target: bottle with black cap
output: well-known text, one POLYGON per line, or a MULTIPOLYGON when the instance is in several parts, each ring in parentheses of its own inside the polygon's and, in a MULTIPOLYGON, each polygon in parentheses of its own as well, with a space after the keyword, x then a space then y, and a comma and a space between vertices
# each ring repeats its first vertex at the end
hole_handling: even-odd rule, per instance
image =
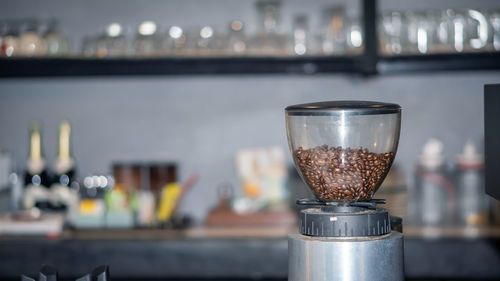
POLYGON ((59 208, 64 210, 68 207, 75 206, 77 205, 78 197, 77 191, 70 187, 75 184, 76 168, 74 160, 71 154, 70 143, 71 128, 68 121, 65 120, 61 122, 59 130, 59 136, 58 155, 55 162, 54 169, 54 176, 51 187, 51 193, 53 204, 59 208))
POLYGON ((43 209, 50 209, 51 205, 49 200, 50 196, 48 188, 50 186, 50 182, 46 167, 46 163, 43 152, 42 143, 42 131, 41 124, 37 121, 31 125, 29 137, 29 155, 27 160, 24 181, 25 186, 24 199, 24 208, 29 209, 36 207, 43 209))

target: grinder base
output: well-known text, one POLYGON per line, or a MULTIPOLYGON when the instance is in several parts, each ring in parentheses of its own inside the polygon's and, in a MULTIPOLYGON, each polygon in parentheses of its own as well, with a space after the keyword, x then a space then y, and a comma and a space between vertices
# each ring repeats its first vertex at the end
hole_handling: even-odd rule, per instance
POLYGON ((317 237, 302 235, 298 233, 288 235, 288 281, 321 281, 344 280, 354 281, 358 280, 387 281, 399 281, 404 280, 403 235, 399 232, 393 231, 385 235, 365 237, 317 237))

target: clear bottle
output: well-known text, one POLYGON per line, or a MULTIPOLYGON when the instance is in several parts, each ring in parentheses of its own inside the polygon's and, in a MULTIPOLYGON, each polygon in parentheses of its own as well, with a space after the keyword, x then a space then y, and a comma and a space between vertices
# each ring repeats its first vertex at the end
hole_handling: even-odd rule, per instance
POLYGON ((211 26, 207 25, 199 29, 199 33, 197 37, 196 44, 196 55, 201 56, 206 56, 210 55, 217 54, 218 47, 217 44, 217 35, 215 32, 214 28, 211 26))
POLYGON ((381 34, 380 39, 380 49, 383 54, 388 55, 396 55, 400 54, 404 51, 405 45, 405 21, 402 12, 392 11, 383 14, 379 20, 379 33, 381 34))
POLYGON ((461 224, 473 226, 483 225, 488 222, 488 201, 485 194, 484 179, 484 164, 483 157, 477 153, 473 142, 469 140, 464 147, 463 153, 457 156, 456 171, 456 178, 458 190, 458 217, 461 224))
POLYGON ((490 38, 491 44, 491 48, 495 51, 500 51, 500 11, 494 11, 496 12, 491 12, 489 16, 489 20, 491 27, 491 34, 490 38))
POLYGON ((309 48, 308 44, 309 40, 309 34, 308 21, 306 15, 298 15, 294 17, 293 23, 292 44, 292 49, 291 54, 301 56, 306 54, 309 52, 309 48))
POLYGON ((419 218, 419 222, 424 225, 446 225, 451 223, 453 214, 455 195, 453 186, 448 179, 445 164, 445 158, 443 154, 443 145, 438 139, 430 139, 424 146, 422 153, 419 158, 419 161, 416 170, 416 179, 415 179, 417 202, 417 213, 419 218))
POLYGON ((435 17, 435 27, 432 33, 432 38, 433 44, 431 52, 436 53, 450 53, 454 51, 453 44, 453 32, 454 26, 453 21, 452 14, 451 10, 446 10, 433 13, 435 17))
POLYGON ((451 18, 452 26, 451 33, 450 35, 452 39, 452 43, 454 51, 459 53, 463 52, 466 47, 466 39, 467 41, 466 32, 466 24, 467 24, 465 15, 462 12, 450 9, 447 9, 447 15, 451 18))
POLYGON ((250 50, 253 55, 270 55, 277 56, 286 54, 286 45, 287 41, 285 36, 281 32, 282 25, 281 12, 281 1, 277 0, 262 0, 257 2, 256 6, 258 14, 257 36, 253 38, 250 50))
POLYGON ((472 9, 467 9, 465 14, 466 16, 466 24, 465 28, 467 40, 467 51, 484 51, 485 47, 486 47, 489 40, 489 31, 490 27, 487 16, 483 11, 472 9))
POLYGON ((187 37, 186 30, 176 25, 172 25, 169 29, 165 31, 161 37, 160 44, 160 53, 163 55, 172 56, 176 56, 185 55, 187 50, 187 37))
POLYGON ((350 19, 346 19, 346 36, 347 52, 350 54, 361 54, 363 49, 363 40, 364 36, 363 31, 361 24, 361 23, 358 19, 348 18, 350 19))
POLYGON ((157 36, 157 26, 155 22, 149 21, 144 21, 139 25, 136 37, 134 41, 135 55, 140 56, 152 56, 156 54, 160 49, 160 42, 161 42, 157 36))
POLYGON ((122 25, 118 23, 112 23, 107 26, 105 34, 106 39, 106 43, 107 55, 113 57, 122 57, 127 55, 128 49, 126 37, 124 34, 124 29, 122 25))
POLYGON ((407 52, 414 54, 427 54, 432 44, 433 33, 433 29, 435 22, 431 15, 427 15, 426 13, 417 12, 406 12, 405 14, 407 25, 407 33, 408 39, 407 52))
POLYGON ((322 26, 323 30, 322 47, 322 52, 326 55, 340 55, 345 54, 346 50, 346 40, 345 15, 345 10, 343 6, 331 6, 324 9, 322 16, 322 26))

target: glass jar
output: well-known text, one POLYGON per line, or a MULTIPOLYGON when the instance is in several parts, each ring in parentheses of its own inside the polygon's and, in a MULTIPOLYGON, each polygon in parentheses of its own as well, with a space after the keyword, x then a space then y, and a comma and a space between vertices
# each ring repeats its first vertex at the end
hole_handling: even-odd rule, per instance
POLYGON ((44 38, 46 45, 47 56, 61 56, 68 55, 70 51, 69 42, 68 38, 62 33, 57 30, 57 23, 54 19, 48 23, 48 29, 44 36, 44 38))
POLYGON ((124 33, 124 29, 122 25, 118 23, 111 23, 106 27, 105 38, 105 43, 107 51, 107 55, 113 57, 122 57, 127 55, 129 50, 125 34, 124 33))
POLYGON ((397 104, 363 101, 333 101, 290 106, 285 109, 286 117, 287 134, 290 148, 298 172, 317 198, 322 201, 341 201, 350 202, 370 200, 379 187, 386 176, 393 162, 399 140, 401 117, 401 107, 397 104))
POLYGON ((285 36, 282 34, 281 5, 281 1, 277 0, 262 0, 257 2, 256 6, 258 14, 257 36, 251 41, 250 52, 255 55, 273 55, 277 56, 286 54, 286 45, 287 41, 285 36))
POLYGON ((199 29, 199 31, 196 42, 196 49, 195 54, 198 56, 208 56, 218 54, 219 49, 217 43, 218 42, 217 38, 217 34, 212 26, 207 25, 199 29))
POLYGON ((383 14, 379 20, 380 47, 382 54, 389 55, 397 55, 402 53, 404 47, 405 22, 402 12, 392 11, 383 14))
POLYGON ((163 36, 161 50, 163 54, 173 56, 177 56, 185 54, 186 50, 186 31, 179 26, 173 24, 163 36))
POLYGON ((491 47, 490 48, 495 51, 500 51, 500 11, 494 11, 490 13, 489 17, 489 21, 491 26, 491 30, 490 43, 491 47))
POLYGON ((149 21, 144 21, 139 25, 137 34, 134 41, 135 55, 138 56, 151 56, 156 55, 160 48, 159 47, 160 40, 157 36, 157 26, 155 22, 149 21))
POLYGON ((467 45, 469 51, 480 51, 484 49, 488 43, 489 31, 490 28, 487 17, 485 12, 478 10, 470 9, 465 10, 466 18, 466 36, 468 40, 467 45))
POLYGON ((306 15, 296 15, 293 20, 292 41, 291 48, 292 46, 291 54, 300 56, 305 54, 309 52, 308 47, 309 36, 308 21, 306 15))
POLYGON ((45 55, 46 49, 46 45, 44 40, 38 31, 38 21, 32 20, 26 22, 22 29, 21 35, 19 37, 19 50, 18 54, 21 56, 31 57, 36 56, 41 56, 45 55))
POLYGON ((242 55, 246 52, 247 46, 247 41, 246 37, 244 33, 244 22, 237 20, 235 20, 230 22, 227 38, 227 43, 226 50, 227 54, 232 55, 242 55))
POLYGON ((345 14, 345 10, 343 6, 334 6, 325 8, 322 15, 321 24, 323 32, 322 39, 322 53, 326 55, 340 55, 345 54, 346 48, 346 37, 345 14))
POLYGON ((357 55, 362 54, 363 48, 363 39, 364 37, 362 28, 361 23, 358 19, 348 18, 350 19, 346 19, 346 35, 347 53, 351 54, 355 54, 357 55))

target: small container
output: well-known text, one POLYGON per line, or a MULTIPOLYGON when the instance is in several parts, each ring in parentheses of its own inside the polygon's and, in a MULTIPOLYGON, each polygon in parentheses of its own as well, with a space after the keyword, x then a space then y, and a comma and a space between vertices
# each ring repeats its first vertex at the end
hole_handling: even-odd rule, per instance
POLYGON ((138 164, 119 164, 117 163, 113 165, 113 174, 115 181, 116 186, 117 186, 125 191, 129 192, 138 191, 141 187, 141 166, 138 164))
POLYGON ((370 200, 385 178, 393 162, 397 148, 399 139, 401 118, 401 107, 395 104, 365 101, 333 101, 290 106, 285 109, 289 145, 298 172, 319 200, 327 202, 333 201, 350 202, 370 200))
POLYGON ((177 182, 177 165, 174 163, 152 163, 149 167, 149 172, 150 188, 154 195, 159 197, 162 190, 167 184, 177 182))

